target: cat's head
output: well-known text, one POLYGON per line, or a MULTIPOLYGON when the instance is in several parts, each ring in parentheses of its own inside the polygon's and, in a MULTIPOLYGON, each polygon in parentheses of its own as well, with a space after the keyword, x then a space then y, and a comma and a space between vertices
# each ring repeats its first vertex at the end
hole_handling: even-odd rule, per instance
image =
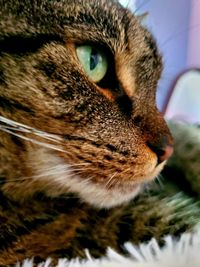
POLYGON ((0 23, 0 95, 1 135, 2 135, 0 152, 2 156, 1 176, 7 177, 2 188, 5 193, 21 198, 36 191, 43 191, 52 196, 71 192, 76 193, 85 201, 99 207, 111 207, 130 200, 137 194, 142 184, 153 179, 158 175, 172 151, 172 139, 166 124, 155 105, 156 87, 162 71, 162 61, 154 40, 151 35, 130 12, 114 1, 103 0, 51 1, 31 1, 25 5, 23 1, 10 0, 1 6, 0 23))

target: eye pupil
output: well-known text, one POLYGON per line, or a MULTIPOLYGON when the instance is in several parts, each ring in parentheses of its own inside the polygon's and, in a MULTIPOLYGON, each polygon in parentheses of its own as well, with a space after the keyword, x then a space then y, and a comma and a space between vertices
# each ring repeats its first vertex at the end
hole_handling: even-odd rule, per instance
POLYGON ((94 49, 93 48, 91 52, 90 63, 90 70, 96 69, 95 68, 97 65, 99 61, 99 56, 98 52, 94 49))

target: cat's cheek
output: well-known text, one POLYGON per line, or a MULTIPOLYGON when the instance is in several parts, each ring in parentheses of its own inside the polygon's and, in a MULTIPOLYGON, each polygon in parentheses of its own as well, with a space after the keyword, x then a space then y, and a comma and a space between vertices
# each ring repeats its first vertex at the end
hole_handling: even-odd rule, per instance
POLYGON ((41 183, 42 187, 46 194, 52 197, 58 196, 62 194, 73 193, 77 194, 80 198, 80 200, 99 208, 111 208, 128 202, 136 196, 140 191, 141 186, 146 182, 150 181, 158 175, 164 166, 164 162, 156 167, 154 166, 155 161, 153 158, 146 166, 145 174, 141 175, 141 169, 137 174, 134 179, 127 179, 125 180, 119 177, 119 179, 115 186, 111 187, 106 187, 106 183, 105 179, 99 179, 99 181, 94 182, 92 177, 83 178, 82 176, 74 172, 74 168, 80 167, 79 165, 66 163, 66 161, 58 155, 50 153, 50 151, 46 149, 39 149, 36 154, 34 153, 31 157, 32 166, 36 175, 34 177, 34 181, 39 184, 41 183), (37 157, 34 159, 34 155, 37 157))
POLYGON ((48 196, 55 197, 61 195, 61 194, 74 193, 80 197, 80 201, 82 201, 99 208, 111 208, 128 202, 136 196, 140 192, 141 183, 133 182, 134 181, 121 182, 119 185, 112 188, 105 188, 105 181, 101 183, 101 182, 94 183, 90 177, 86 179, 73 172, 74 166, 66 163, 62 158, 44 149, 40 149, 40 151, 37 151, 37 157, 34 161, 34 155, 31 156, 32 166, 36 175, 33 177, 35 184, 41 184, 43 189, 48 196), (36 164, 33 163, 35 160, 36 164))

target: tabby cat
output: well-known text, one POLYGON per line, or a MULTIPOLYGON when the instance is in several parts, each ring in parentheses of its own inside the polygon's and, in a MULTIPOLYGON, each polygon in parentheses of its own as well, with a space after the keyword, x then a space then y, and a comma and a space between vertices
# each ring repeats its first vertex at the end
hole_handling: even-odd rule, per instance
MULTIPOLYGON (((176 234, 193 226, 193 220, 181 213, 182 208, 190 210, 190 202, 182 203, 183 194, 176 198, 159 187, 150 190, 148 184, 160 173, 173 150, 173 140, 165 122, 155 105, 156 87, 162 71, 162 60, 154 39, 150 33, 140 25, 140 19, 115 1, 101 0, 26 0, 0 0, 0 7, 0 185, 0 266, 10 266, 25 259, 34 257, 35 263, 41 262, 50 256, 55 262, 59 258, 85 257, 85 247, 95 258, 104 255, 108 245, 121 253, 125 253, 124 242, 129 241, 136 243, 148 240, 153 236, 158 239, 168 232, 176 234), (180 205, 178 213, 176 204, 180 205)), ((200 209, 197 204, 194 214, 200 209)))

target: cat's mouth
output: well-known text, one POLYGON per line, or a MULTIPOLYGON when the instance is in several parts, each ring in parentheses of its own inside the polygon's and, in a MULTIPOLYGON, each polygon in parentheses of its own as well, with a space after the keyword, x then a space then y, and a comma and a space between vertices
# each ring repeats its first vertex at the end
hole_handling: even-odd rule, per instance
POLYGON ((116 178, 116 182, 109 188, 101 185, 102 184, 97 184, 89 185, 89 195, 88 192, 88 187, 86 191, 86 192, 81 191, 81 195, 86 202, 92 205, 103 208, 111 208, 128 202, 138 195, 142 190, 141 190, 148 180, 149 181, 150 181, 157 177, 160 172, 165 164, 164 162, 155 167, 155 169, 151 172, 149 173, 144 176, 138 177, 138 182, 125 180, 125 181, 119 179, 118 181, 116 178))
MULTIPOLYGON (((48 161, 46 155, 42 155, 45 160, 42 164, 43 172, 40 165, 40 173, 39 177, 43 177, 47 182, 50 185, 48 189, 48 194, 53 196, 68 193, 74 193, 78 195, 81 200, 93 206, 100 208, 111 208, 128 202, 132 199, 138 194, 145 183, 155 178, 160 172, 164 165, 164 163, 152 168, 144 174, 139 176, 134 179, 123 179, 122 173, 116 173, 106 178, 95 180, 93 176, 85 176, 75 171, 77 167, 72 164, 66 164, 65 160, 59 156, 53 155, 48 154, 48 161)), ((126 178, 125 174, 123 178, 126 178)))
MULTIPOLYGON (((100 208, 111 208, 123 204, 127 203, 137 196, 142 190, 141 190, 146 182, 154 179, 160 172, 163 166, 157 166, 154 171, 145 176, 138 178, 139 182, 125 180, 125 181, 116 178, 114 183, 109 187, 105 181, 101 183, 94 183, 92 180, 88 179, 83 180, 82 177, 74 177, 69 181, 67 183, 69 187, 69 191, 73 193, 77 193, 80 197, 83 200, 87 203, 93 206, 100 208)), ((69 179, 66 177, 67 181, 69 179)))
POLYGON ((118 177, 117 173, 115 173, 111 176, 107 177, 106 181, 102 179, 97 183, 89 182, 91 181, 86 182, 87 186, 81 189, 79 193, 84 200, 88 203, 95 206, 103 208, 109 208, 123 204, 127 203, 140 193, 143 190, 141 190, 146 183, 151 181, 155 179, 159 174, 163 168, 166 162, 163 162, 159 164, 152 164, 151 168, 143 174, 138 176, 133 179, 122 179, 122 175, 118 177))

